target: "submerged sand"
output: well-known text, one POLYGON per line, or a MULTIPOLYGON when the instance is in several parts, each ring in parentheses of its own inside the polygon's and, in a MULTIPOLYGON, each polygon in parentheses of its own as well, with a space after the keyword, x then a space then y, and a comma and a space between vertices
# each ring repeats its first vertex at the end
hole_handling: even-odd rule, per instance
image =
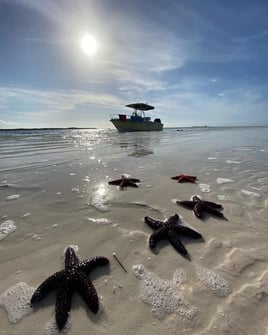
MULTIPOLYGON (((185 152, 184 160, 170 153, 170 160, 160 158, 169 154, 157 153, 141 157, 127 156, 118 160, 106 154, 99 158, 96 150, 88 154, 84 146, 77 145, 71 159, 59 162, 50 159, 51 150, 44 158, 43 164, 12 171, 2 171, 0 193, 1 198, 0 255, 1 264, 0 283, 0 305, 1 334, 56 334, 54 323, 55 293, 50 294, 33 312, 27 304, 34 288, 50 275, 64 267, 63 249, 68 245, 77 246, 80 259, 85 259, 95 256, 109 257, 110 266, 97 268, 90 275, 100 297, 101 309, 96 316, 90 312, 77 293, 74 297, 66 334, 204 334, 267 334, 268 320, 267 314, 268 302, 268 253, 267 248, 268 180, 267 169, 262 168, 258 161, 251 163, 245 158, 243 151, 225 153, 217 149, 200 154, 185 152), (153 231, 144 222, 144 217, 149 215, 162 221, 176 212, 183 217, 185 223, 202 234, 204 241, 182 239, 191 257, 191 261, 183 257, 165 241, 158 243, 155 253, 149 249, 148 238, 153 231), (191 211, 176 204, 175 199, 187 200, 194 194, 200 195, 203 199, 221 203, 226 221, 207 215, 204 220, 197 219, 191 211), (124 172, 142 180, 138 188, 128 188, 123 190, 108 184, 108 180, 117 179, 124 172), (179 184, 169 178, 180 172, 198 175, 197 184, 179 184), (112 254, 117 255, 128 272, 123 271, 112 254)), ((267 167, 267 160, 263 158, 263 167, 267 167)), ((267 151, 258 152, 267 156, 267 151)))

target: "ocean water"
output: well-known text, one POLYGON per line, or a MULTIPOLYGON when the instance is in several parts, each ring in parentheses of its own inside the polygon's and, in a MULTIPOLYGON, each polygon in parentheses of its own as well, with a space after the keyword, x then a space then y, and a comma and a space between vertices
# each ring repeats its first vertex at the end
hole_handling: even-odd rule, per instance
POLYGON ((73 296, 72 308, 64 334, 188 334, 268 334, 268 204, 268 127, 228 127, 214 128, 199 128, 165 129, 161 132, 119 133, 113 129, 23 130, 0 131, 0 310, 1 334, 57 334, 54 317, 55 293, 51 293, 33 311, 29 306, 29 300, 34 289, 50 275, 64 267, 64 249, 69 245, 75 246, 81 260, 96 256, 104 256, 110 259, 110 266, 96 268, 90 276, 100 298, 101 308, 97 315, 92 314, 77 293, 73 296), (202 234, 203 240, 182 239, 190 258, 184 258, 166 241, 158 242, 155 252, 149 248, 148 239, 153 230, 143 221, 146 215, 162 221, 176 213, 180 215, 183 224, 191 227, 202 234), (193 195, 222 204, 225 220, 207 214, 202 220, 194 216, 191 210, 179 206, 175 200, 189 200, 193 195), (119 179, 123 174, 140 179, 139 188, 128 187, 122 190, 117 186, 109 185, 107 181, 119 179), (182 173, 197 176, 197 183, 179 183, 170 178, 182 173), (114 252, 128 271, 122 269, 114 257, 114 252))

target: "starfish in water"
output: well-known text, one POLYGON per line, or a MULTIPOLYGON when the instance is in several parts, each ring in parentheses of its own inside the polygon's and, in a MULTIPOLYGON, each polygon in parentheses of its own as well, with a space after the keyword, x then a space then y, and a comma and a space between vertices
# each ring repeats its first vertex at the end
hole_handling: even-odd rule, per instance
POLYGON ((183 174, 180 174, 178 175, 170 178, 178 181, 178 183, 187 182, 195 183, 195 182, 197 178, 196 176, 192 176, 183 174))
POLYGON ((108 182, 109 185, 119 185, 119 186, 121 190, 128 186, 132 187, 136 187, 137 189, 138 185, 135 183, 140 183, 140 180, 135 178, 130 178, 123 175, 122 175, 120 179, 115 180, 111 181, 108 182))
POLYGON ((193 196, 192 200, 177 200, 176 203, 182 206, 187 208, 192 209, 196 217, 201 218, 203 217, 204 212, 207 212, 215 216, 222 218, 224 218, 224 214, 218 211, 219 209, 223 209, 222 205, 209 201, 202 200, 197 196, 193 196))
POLYGON ((163 239, 167 239, 171 244, 181 255, 186 256, 188 253, 181 240, 180 235, 188 236, 194 238, 202 238, 201 234, 190 228, 182 225, 177 224, 179 218, 178 214, 174 214, 176 215, 170 217, 165 221, 159 221, 147 216, 144 219, 149 226, 155 230, 151 235, 149 239, 149 245, 151 249, 154 249, 158 241, 163 239))
POLYGON ((99 306, 99 299, 96 290, 87 274, 98 266, 110 264, 107 258, 100 256, 94 257, 81 262, 79 260, 75 253, 74 249, 71 247, 67 247, 65 254, 65 269, 57 272, 50 276, 43 282, 39 286, 32 295, 30 302, 32 307, 38 303, 49 293, 54 289, 58 289, 56 299, 55 317, 57 326, 60 332, 63 329, 67 321, 71 307, 71 301, 74 291, 77 290, 84 300, 91 311, 95 314, 98 312, 99 306))

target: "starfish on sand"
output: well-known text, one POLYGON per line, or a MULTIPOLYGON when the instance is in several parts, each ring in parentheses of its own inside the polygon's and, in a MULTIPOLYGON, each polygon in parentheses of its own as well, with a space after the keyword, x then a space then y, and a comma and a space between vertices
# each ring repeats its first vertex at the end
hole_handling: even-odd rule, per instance
POLYGON ((167 239, 171 244, 180 254, 184 256, 188 254, 188 253, 181 240, 180 237, 182 235, 194 238, 202 238, 202 235, 194 230, 188 227, 178 224, 179 216, 180 215, 176 214, 167 219, 166 221, 159 221, 147 216, 144 219, 149 226, 155 230, 151 235, 149 239, 149 245, 151 249, 154 249, 158 241, 165 239, 167 239))
POLYGON ((105 257, 99 256, 94 257, 81 262, 79 260, 75 253, 74 249, 71 247, 67 247, 65 254, 65 269, 57 272, 50 276, 43 282, 39 286, 32 295, 30 302, 32 307, 38 303, 54 289, 57 289, 55 314, 56 322, 59 331, 63 329, 67 321, 71 307, 71 302, 74 291, 77 290, 84 300, 91 311, 95 314, 98 312, 99 306, 99 299, 96 290, 87 274, 98 266, 109 264, 109 260, 105 257))
POLYGON ((137 187, 139 186, 135 183, 140 183, 140 180, 135 178, 125 177, 127 176, 122 175, 120 179, 115 180, 111 181, 108 182, 109 185, 119 185, 119 186, 121 190, 128 186, 133 187, 137 187))
POLYGON ((178 181, 178 183, 187 182, 196 183, 194 182, 198 179, 196 178, 198 177, 194 176, 182 174, 180 174, 178 175, 170 178, 178 181))
POLYGON ((205 211, 215 216, 222 218, 224 218, 224 214, 218 211, 219 209, 223 209, 222 205, 209 201, 202 200, 197 196, 193 196, 192 200, 177 200, 176 203, 186 208, 193 209, 193 211, 196 217, 201 218, 203 217, 205 211))

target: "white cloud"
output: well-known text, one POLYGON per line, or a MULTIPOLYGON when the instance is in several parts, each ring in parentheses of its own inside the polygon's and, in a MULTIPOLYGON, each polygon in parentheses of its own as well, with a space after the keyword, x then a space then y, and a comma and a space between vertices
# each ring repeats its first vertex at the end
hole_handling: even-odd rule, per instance
MULTIPOLYGON (((161 4, 159 9, 152 1, 148 6, 153 10, 149 14, 138 9, 136 13, 126 12, 120 8, 130 4, 123 5, 108 13, 102 10, 103 2, 91 1, 67 1, 37 0, 10 0, 11 3, 24 6, 39 13, 50 20, 55 24, 55 35, 30 35, 28 41, 54 43, 66 43, 66 65, 70 61, 70 68, 77 70, 77 90, 41 90, 5 87, 0 88, 0 112, 13 122, 12 117, 27 118, 28 122, 47 122, 46 119, 58 121, 71 119, 76 112, 76 120, 84 120, 91 110, 118 111, 131 100, 143 100, 153 103, 163 118, 171 124, 192 123, 228 122, 232 120, 241 120, 246 114, 248 120, 253 119, 252 110, 255 118, 265 118, 268 103, 263 101, 267 90, 261 85, 256 88, 256 83, 240 80, 239 89, 231 89, 237 84, 227 77, 232 74, 230 70, 223 79, 218 74, 224 71, 220 63, 251 59, 251 49, 245 52, 244 45, 236 43, 233 35, 223 29, 223 20, 216 21, 215 17, 206 15, 206 11, 190 8, 187 2, 173 2, 171 10, 167 5, 163 14, 161 4), (101 49, 96 57, 89 60, 76 46, 80 32, 88 27, 97 32, 101 49), (208 69, 209 75, 199 77, 187 74, 187 70, 191 70, 191 62, 195 63, 194 67, 202 73, 208 69), (215 71, 209 73, 210 61, 215 71), (185 71, 175 71, 185 66, 185 71), (158 14, 160 20, 154 20, 158 14)), ((230 9, 220 4, 226 18, 232 17, 230 9)), ((96 119, 101 114, 96 111, 96 119)), ((267 31, 262 31, 264 37, 267 31)), ((210 6, 219 6, 214 3, 210 6)))
POLYGON ((4 129, 11 128, 20 127, 20 123, 16 122, 7 121, 3 120, 0 120, 0 128, 4 129))

